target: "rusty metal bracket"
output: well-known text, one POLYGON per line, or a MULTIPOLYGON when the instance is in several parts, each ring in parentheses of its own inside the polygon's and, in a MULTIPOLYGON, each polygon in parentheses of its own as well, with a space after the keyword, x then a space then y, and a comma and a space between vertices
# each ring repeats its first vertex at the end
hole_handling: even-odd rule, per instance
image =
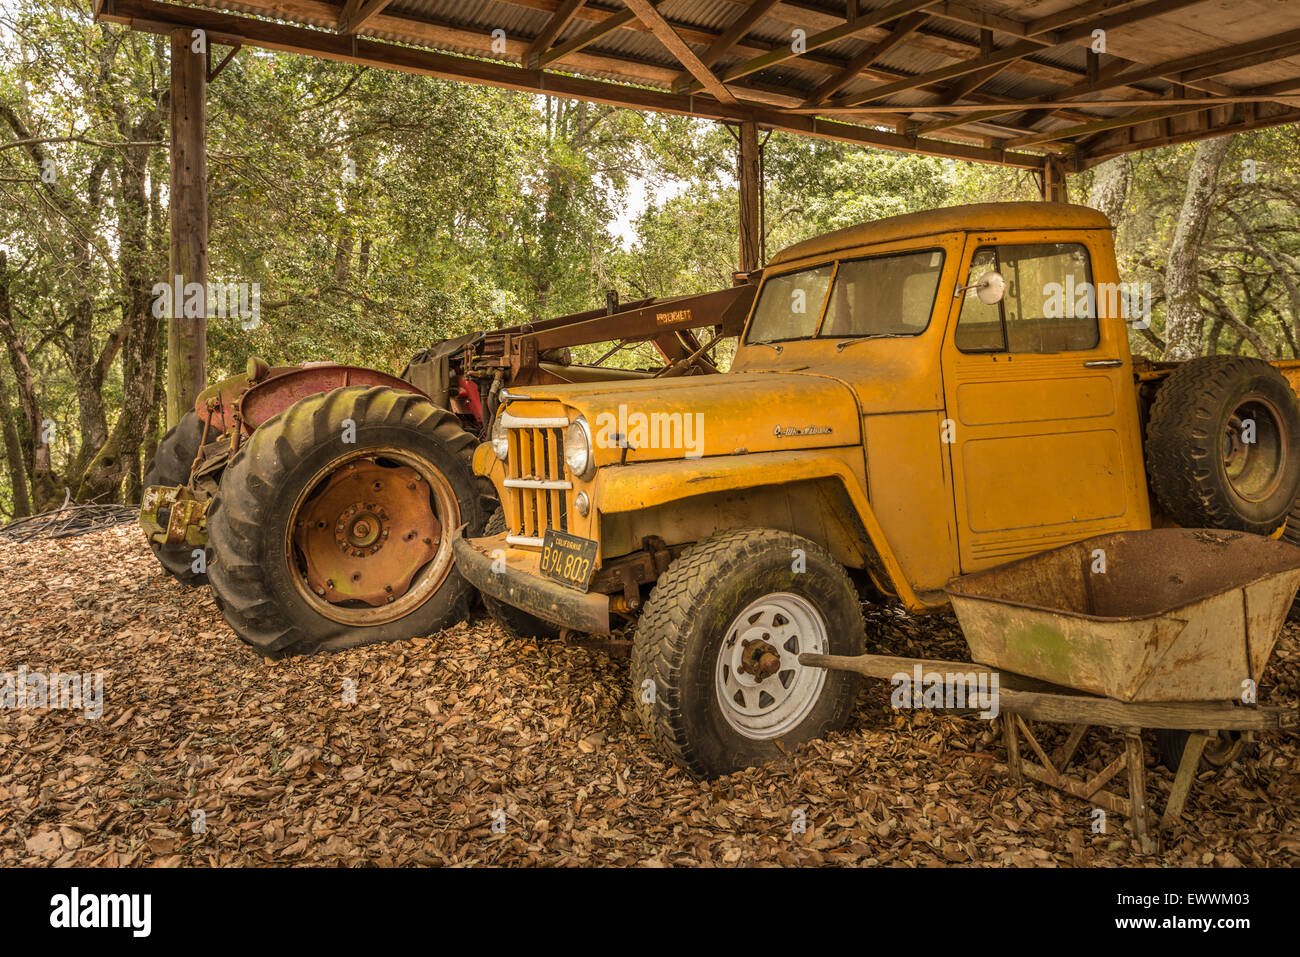
POLYGON ((206 513, 209 500, 196 498, 191 490, 184 486, 175 487, 151 486, 145 490, 142 496, 139 521, 146 536, 152 542, 165 545, 188 545, 194 547, 201 547, 207 544, 206 513))

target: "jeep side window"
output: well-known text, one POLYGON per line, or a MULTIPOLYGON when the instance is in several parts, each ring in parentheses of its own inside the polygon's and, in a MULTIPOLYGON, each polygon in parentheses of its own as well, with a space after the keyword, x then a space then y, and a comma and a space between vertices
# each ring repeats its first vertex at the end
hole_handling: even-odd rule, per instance
POLYGON ((981 247, 975 252, 965 285, 973 287, 988 270, 1000 271, 1006 283, 1003 301, 989 306, 980 301, 974 288, 966 289, 954 338, 957 349, 967 352, 1053 353, 1094 349, 1100 341, 1095 298, 1092 294, 1090 263, 1086 249, 1082 244, 1061 243, 981 247))
POLYGON ((819 333, 820 337, 850 337, 880 335, 917 335, 925 330, 930 321, 943 264, 942 250, 933 249, 841 262, 836 274, 826 318, 819 333))
POLYGON ((834 263, 772 277, 764 282, 750 325, 746 343, 774 342, 811 337, 817 329, 825 303, 827 289, 834 271, 834 263))

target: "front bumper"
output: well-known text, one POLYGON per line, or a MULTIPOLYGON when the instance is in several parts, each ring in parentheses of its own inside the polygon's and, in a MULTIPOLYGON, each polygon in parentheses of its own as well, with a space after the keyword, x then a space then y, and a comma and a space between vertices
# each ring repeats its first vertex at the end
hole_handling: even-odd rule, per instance
POLYGON ((540 553, 507 545, 504 534, 489 538, 465 539, 461 528, 453 535, 452 546, 457 568, 463 576, 481 592, 548 622, 583 633, 605 635, 610 633, 609 597, 599 593, 582 593, 539 575, 538 568, 540 553))

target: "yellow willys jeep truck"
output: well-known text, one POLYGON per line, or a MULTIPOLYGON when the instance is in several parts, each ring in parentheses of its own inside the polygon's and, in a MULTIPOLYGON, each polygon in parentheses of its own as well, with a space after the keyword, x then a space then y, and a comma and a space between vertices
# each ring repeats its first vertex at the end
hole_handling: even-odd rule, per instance
POLYGON ((502 507, 483 537, 453 540, 457 565, 507 631, 530 637, 572 631, 605 635, 635 619, 630 679, 643 725, 664 751, 693 774, 712 775, 760 762, 844 724, 855 702, 854 675, 799 665, 800 653, 861 654, 865 629, 854 580, 916 613, 945 607, 944 584, 959 576, 1103 533, 1165 525, 1231 528, 1266 535, 1282 532, 1300 489, 1300 412, 1292 385, 1300 365, 1226 356, 1159 365, 1130 356, 1127 325, 1145 320, 1119 283, 1110 224, 1100 212, 1058 203, 1002 203, 932 210, 845 229, 786 249, 768 264, 729 372, 667 379, 512 388, 473 466, 497 487, 502 507))

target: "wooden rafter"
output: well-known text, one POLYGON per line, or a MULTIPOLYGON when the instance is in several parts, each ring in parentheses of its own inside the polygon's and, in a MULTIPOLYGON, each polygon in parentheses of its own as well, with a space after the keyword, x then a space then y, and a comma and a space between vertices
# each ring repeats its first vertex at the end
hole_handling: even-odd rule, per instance
MULTIPOLYGON (((1082 82, 1047 95, 1044 100, 1054 103, 1066 103, 1087 95, 1105 92, 1157 78, 1167 78, 1175 82, 1189 83, 1237 70, 1243 67, 1286 58, 1300 53, 1300 29, 1273 37, 1169 61, 1157 65, 1136 67, 1112 64, 1097 74, 1095 80, 1082 82)), ((964 122, 975 122, 1007 115, 1019 110, 1009 108, 1005 110, 980 111, 967 118, 964 122)), ((933 132, 952 124, 938 123, 921 126, 921 132, 933 132)), ((1032 126, 1043 113, 1038 111, 1027 118, 1027 123, 1032 126)))
POLYGON ((619 13, 611 15, 585 32, 561 45, 539 55, 539 66, 546 66, 578 52, 609 34, 635 20, 635 14, 630 10, 625 10, 619 13))
MULTIPOLYGON (((872 102, 933 83, 961 77, 1001 63, 1021 59, 1044 48, 1036 39, 1026 39, 1009 45, 984 56, 977 57, 923 73, 908 79, 886 84, 835 106, 853 106, 872 102)), ((1074 26, 1051 35, 1051 46, 1060 46, 1092 35, 1095 30, 1107 30, 1140 22, 1203 1, 1199 0, 1154 0, 1138 8, 1121 11, 1080 26, 1074 26)))
MULTIPOLYGON (((700 57, 700 61, 710 69, 718 60, 729 52, 779 0, 755 0, 737 18, 710 46, 700 57)), ((691 83, 692 73, 685 71, 674 80, 673 87, 674 92, 682 92, 691 83)))
POLYGON ((733 104, 738 102, 735 96, 725 85, 700 59, 693 49, 679 36, 649 0, 624 0, 626 5, 642 23, 649 27, 655 36, 696 79, 704 89, 721 102, 733 104))
POLYGON ((371 0, 367 4, 361 0, 347 0, 339 19, 337 30, 341 34, 355 34, 389 6, 392 0, 371 0))
POLYGON ((541 55, 550 49, 555 40, 585 4, 586 0, 563 0, 540 33, 529 46, 524 58, 524 65, 531 69, 539 68, 541 55))
POLYGON ((810 107, 820 105, 835 92, 860 75, 870 65, 903 43, 929 18, 929 14, 919 10, 896 21, 887 36, 869 46, 854 58, 838 73, 826 80, 815 89, 804 102, 804 106, 810 107))
MULTIPOLYGON (((1038 133, 1008 141, 1005 145, 1009 147, 1024 147, 1083 137, 1100 132, 1146 123, 1158 119, 1205 111, 1241 103, 1266 102, 1285 98, 1285 92, 1275 84, 1265 91, 1243 91, 1240 95, 1226 97, 1172 98, 1156 109, 1136 112, 1076 126, 1038 133)), ((1300 89, 1300 78, 1287 83, 1291 89, 1300 89)), ((1127 101, 1112 104, 1098 103, 1093 105, 1131 106, 1127 101)), ((1300 103, 1290 102, 1291 106, 1300 106, 1300 103)), ((1294 97, 1300 98, 1300 91, 1294 97)))
POLYGON ((1236 131, 1274 125, 1297 112, 1299 80, 1265 84, 1218 80, 1262 66, 1261 77, 1297 75, 1290 59, 1300 55, 1300 28, 1296 20, 1281 16, 1273 34, 1155 63, 1075 51, 1069 61, 1051 52, 1066 45, 1087 47, 1093 30, 1140 25, 1125 34, 1124 52, 1143 49, 1141 37, 1159 32, 1161 24, 1142 22, 1211 0, 1086 0, 1037 19, 1011 19, 1033 4, 999 4, 1008 15, 990 13, 985 1, 874 0, 876 11, 819 0, 709 0, 733 6, 719 26, 702 27, 688 0, 665 6, 653 0, 631 0, 624 8, 605 0, 497 0, 527 10, 546 25, 531 35, 509 32, 503 48, 482 17, 448 20, 393 8, 383 0, 95 0, 100 19, 132 22, 138 30, 202 24, 215 44, 236 42, 507 87, 733 122, 757 121, 766 127, 901 150, 1039 168, 1043 160, 1022 150, 1072 156, 1072 168, 1086 168, 1098 156, 1203 137, 1211 130, 1236 131), (1034 79, 1033 95, 994 94, 985 85, 1001 73, 1034 79), (300 31, 284 42, 265 31, 297 25, 339 29, 339 45, 318 50, 320 29, 300 31), (622 30, 657 37, 676 62, 641 53, 622 30), (780 33, 785 23, 804 28, 809 36, 799 55, 780 33), (847 56, 827 46, 846 37, 858 37, 857 55, 847 56), (232 8, 224 37, 221 26, 196 20, 232 8), (950 65, 934 70, 909 66, 914 54, 950 65), (422 49, 458 54, 409 64, 422 49), (843 96, 856 77, 875 88, 843 96), (513 69, 517 73, 480 75, 484 65, 513 69), (1048 114, 1056 119, 1055 129, 1036 128, 1048 114), (375 45, 357 34, 393 39, 375 45), (782 70, 758 76, 770 64, 781 64, 782 70))
POLYGON ((854 36, 936 4, 939 0, 897 0, 897 2, 850 21, 843 21, 839 25, 807 37, 800 52, 796 52, 796 46, 792 43, 785 44, 772 51, 730 68, 723 75, 724 80, 731 81, 787 61, 796 59, 823 46, 854 36))
POLYGON ((751 120, 766 128, 897 151, 940 156, 1038 170, 1044 164, 1041 156, 989 147, 907 137, 862 126, 785 113, 780 110, 747 103, 734 105, 703 98, 559 73, 544 73, 490 60, 443 53, 363 38, 351 37, 197 7, 146 0, 103 0, 98 19, 129 25, 147 32, 168 32, 177 28, 206 30, 211 43, 241 42, 246 45, 520 91, 541 93, 636 109, 736 122, 751 120))

